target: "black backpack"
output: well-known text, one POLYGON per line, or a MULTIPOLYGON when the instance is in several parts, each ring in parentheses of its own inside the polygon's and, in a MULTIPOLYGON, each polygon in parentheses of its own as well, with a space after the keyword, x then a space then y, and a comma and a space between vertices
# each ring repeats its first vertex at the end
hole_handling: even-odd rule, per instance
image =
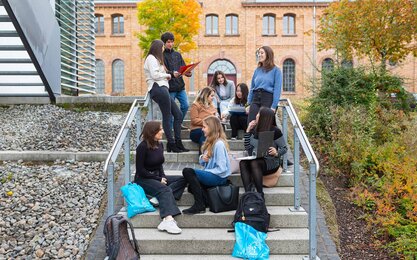
POLYGON ((108 217, 105 222, 104 229, 106 252, 109 260, 135 260, 140 259, 139 249, 136 241, 132 224, 128 220, 124 215, 115 214, 108 217), (130 241, 128 231, 128 225, 132 235, 132 241, 130 241))
POLYGON ((260 193, 253 191, 248 191, 243 194, 240 198, 237 210, 236 210, 233 223, 232 222, 233 227, 236 222, 242 222, 251 226, 257 230, 263 232, 268 232, 270 221, 270 215, 267 210, 264 199, 260 193))

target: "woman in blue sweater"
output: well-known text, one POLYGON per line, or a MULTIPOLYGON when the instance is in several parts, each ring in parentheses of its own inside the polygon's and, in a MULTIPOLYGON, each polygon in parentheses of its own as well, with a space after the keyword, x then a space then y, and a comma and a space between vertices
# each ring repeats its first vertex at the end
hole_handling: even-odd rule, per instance
POLYGON ((183 210, 183 214, 196 214, 205 212, 205 203, 201 184, 209 187, 223 185, 227 183, 227 177, 231 174, 230 167, 230 163, 228 153, 229 148, 226 140, 226 136, 224 132, 219 119, 214 116, 208 116, 203 121, 203 130, 206 140, 202 146, 203 154, 199 157, 199 162, 204 168, 204 170, 188 168, 184 168, 182 173, 189 185, 188 189, 194 196, 194 204, 188 209, 183 210))
POLYGON ((281 71, 274 63, 274 54, 272 49, 268 46, 262 46, 258 52, 258 57, 259 59, 258 66, 253 75, 252 78, 250 91, 248 97, 248 104, 250 104, 248 119, 248 123, 254 120, 259 111, 260 107, 266 107, 270 108, 274 110, 276 109, 280 98, 282 85, 282 75, 281 71))

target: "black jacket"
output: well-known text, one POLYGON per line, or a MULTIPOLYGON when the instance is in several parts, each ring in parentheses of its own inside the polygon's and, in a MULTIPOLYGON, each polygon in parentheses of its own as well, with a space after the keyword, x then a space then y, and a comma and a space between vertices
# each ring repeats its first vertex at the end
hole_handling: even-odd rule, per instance
POLYGON ((166 48, 163 54, 164 54, 164 63, 167 70, 168 70, 167 73, 171 74, 171 80, 169 80, 169 91, 172 92, 178 92, 185 89, 185 84, 183 79, 182 76, 175 78, 173 74, 175 70, 179 72, 180 66, 185 66, 185 63, 180 53, 172 49, 171 50, 167 49, 166 48))

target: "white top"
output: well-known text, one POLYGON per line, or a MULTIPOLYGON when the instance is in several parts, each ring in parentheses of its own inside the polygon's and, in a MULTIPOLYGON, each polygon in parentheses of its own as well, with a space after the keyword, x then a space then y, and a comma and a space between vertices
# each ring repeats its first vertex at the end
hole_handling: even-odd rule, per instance
POLYGON ((166 73, 164 66, 160 64, 156 57, 150 54, 145 60, 144 64, 144 68, 145 76, 148 87, 148 92, 152 87, 155 82, 160 86, 163 86, 167 87, 169 86, 168 79, 170 76, 170 74, 166 73))

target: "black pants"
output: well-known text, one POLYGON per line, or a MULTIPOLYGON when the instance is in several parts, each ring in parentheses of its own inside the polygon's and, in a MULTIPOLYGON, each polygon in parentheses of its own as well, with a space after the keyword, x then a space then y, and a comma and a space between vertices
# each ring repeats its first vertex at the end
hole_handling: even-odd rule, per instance
POLYGON ((253 97, 250 106, 248 117, 248 123, 255 119, 261 107, 266 107, 271 108, 271 107, 273 100, 273 94, 262 90, 263 91, 256 91, 256 89, 253 93, 253 97))
POLYGON ((150 96, 158 105, 161 111, 162 115, 162 126, 164 130, 168 143, 175 143, 176 140, 181 140, 181 131, 182 113, 175 102, 170 95, 167 87, 163 86, 160 87, 157 83, 155 83, 150 91, 150 96), (171 114, 174 119, 173 124, 175 140, 172 134, 171 129, 171 114))
POLYGON ((181 213, 175 201, 180 199, 183 193, 186 186, 186 180, 181 176, 167 176, 167 185, 163 184, 159 180, 152 179, 138 178, 137 182, 144 190, 146 194, 157 198, 159 202, 160 217, 163 218, 170 215, 175 216, 181 214, 181 213))
POLYGON ((238 130, 240 130, 240 129, 245 131, 247 129, 248 123, 248 117, 249 116, 245 115, 232 114, 230 118, 230 123, 232 130, 232 137, 236 138, 238 134, 238 130))

